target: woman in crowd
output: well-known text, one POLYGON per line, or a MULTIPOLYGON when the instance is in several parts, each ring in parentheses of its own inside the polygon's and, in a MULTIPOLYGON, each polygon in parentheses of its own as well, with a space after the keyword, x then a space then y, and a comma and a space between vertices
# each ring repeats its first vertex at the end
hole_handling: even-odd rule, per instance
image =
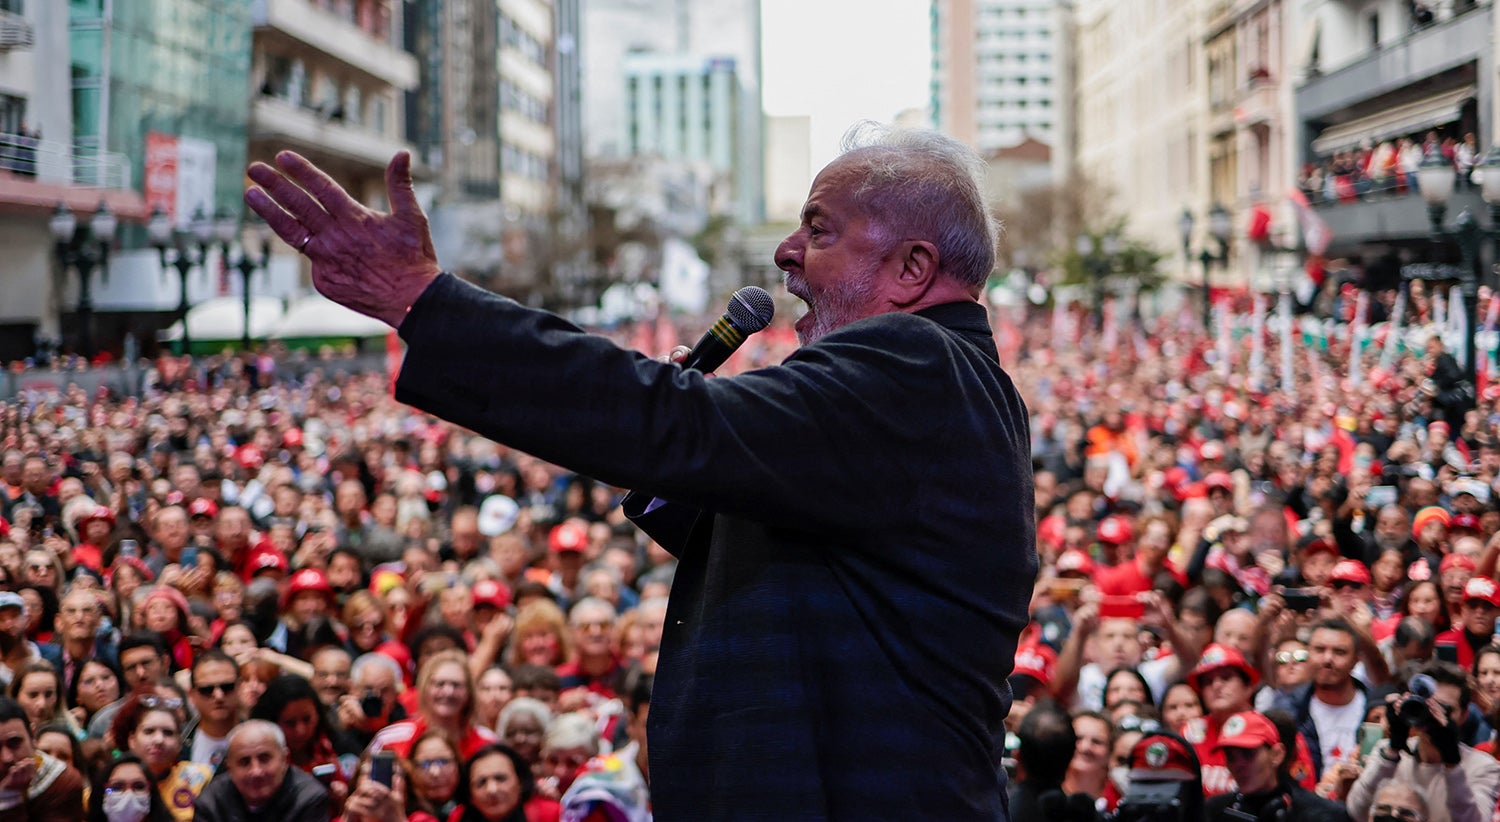
POLYGON ((1160 708, 1162 726, 1177 733, 1188 721, 1202 717, 1205 713, 1201 699, 1195 689, 1185 682, 1178 682, 1168 687, 1162 699, 1160 708))
POLYGON ((125 750, 138 756, 157 783, 161 798, 177 822, 189 822, 193 817, 193 803, 213 776, 213 770, 206 764, 180 761, 182 742, 181 734, 182 722, 177 712, 155 697, 132 696, 122 705, 111 727, 112 738, 125 750))
POLYGON ((34 734, 43 726, 56 723, 69 728, 76 737, 82 738, 82 733, 64 701, 61 684, 61 677, 50 663, 43 661, 35 661, 26 664, 13 678, 9 691, 10 697, 19 703, 25 711, 34 734))
POLYGON ((484 670, 479 676, 476 682, 476 696, 475 723, 489 729, 497 729, 501 712, 514 694, 512 679, 507 671, 497 664, 484 670))
POLYGON ((274 663, 252 657, 251 661, 240 664, 237 691, 242 711, 251 712, 261 697, 266 691, 268 684, 282 672, 274 663))
POLYGON ((599 753, 600 736, 594 720, 587 714, 576 712, 557 715, 549 725, 542 742, 540 771, 538 775, 538 793, 549 798, 560 798, 572 784, 583 764, 599 753))
POLYGON ((172 671, 191 668, 193 655, 192 645, 189 640, 189 608, 186 598, 176 589, 167 585, 156 585, 146 596, 141 604, 143 627, 160 635, 168 649, 172 671))
POLYGON ((368 591, 360 590, 350 594, 343 607, 341 615, 349 634, 349 649, 351 656, 357 657, 361 654, 370 652, 391 638, 387 631, 385 610, 377 599, 368 591))
POLYGON ((56 723, 42 726, 34 733, 34 747, 75 768, 82 774, 88 773, 80 740, 67 725, 56 723))
MULTIPOLYGON (((250 718, 271 721, 283 730, 292 765, 311 775, 318 766, 339 765, 325 709, 310 682, 302 677, 284 673, 271 680, 249 714, 250 718)), ((341 799, 347 792, 347 776, 336 770, 329 790, 341 799)))
MULTIPOLYGON (((26 638, 38 644, 45 644, 52 641, 55 619, 59 609, 59 600, 55 588, 45 585, 32 583, 20 587, 17 592, 26 604, 26 638)), ((28 568, 31 561, 28 557, 28 568)))
POLYGON ((244 665, 255 660, 259 646, 252 627, 245 621, 233 621, 221 626, 216 646, 227 654, 240 665, 244 665))
POLYGON ((67 693, 67 703, 73 706, 71 710, 75 719, 80 727, 85 727, 101 709, 120 699, 124 691, 122 674, 114 665, 100 658, 91 658, 79 665, 67 693))
POLYGON ((528 815, 525 809, 534 796, 534 781, 525 763, 517 753, 504 745, 495 744, 482 747, 466 760, 461 772, 457 796, 459 806, 448 822, 542 822, 538 818, 528 815))
POLYGON ((545 703, 531 697, 519 697, 512 700, 501 712, 496 728, 503 742, 522 756, 532 771, 540 770, 542 741, 552 718, 552 713, 545 703))
MULTIPOLYGON (((38 547, 27 551, 24 557, 24 578, 27 585, 49 589, 55 597, 61 590, 65 574, 63 564, 58 556, 45 548, 38 547)), ((46 624, 46 630, 50 632, 51 624, 49 620, 46 624)))
POLYGON ((96 787, 87 803, 88 813, 87 822, 172 822, 174 816, 168 809, 151 770, 137 754, 127 752, 108 762, 95 777, 93 783, 96 787))
POLYGON ((1090 711, 1075 712, 1072 722, 1076 738, 1075 751, 1067 770, 1062 789, 1067 793, 1081 793, 1097 800, 1104 796, 1109 774, 1110 758, 1113 746, 1113 724, 1101 713, 1090 711))
POLYGON ((119 604, 118 625, 129 626, 136 624, 136 616, 134 612, 134 596, 141 587, 154 582, 155 576, 146 564, 139 557, 129 556, 118 556, 114 561, 109 572, 105 576, 106 586, 113 591, 119 604))
POLYGON ((1390 547, 1382 550, 1374 564, 1370 567, 1371 577, 1372 600, 1371 604, 1377 620, 1388 619, 1397 612, 1397 608, 1406 578, 1405 554, 1401 547, 1390 547))
POLYGON ((563 613, 553 602, 542 600, 537 600, 522 606, 517 614, 510 647, 506 656, 507 666, 511 668, 523 664, 542 665, 555 668, 570 659, 573 653, 571 636, 563 613))
POLYGON ((455 807, 462 760, 458 750, 446 736, 438 731, 430 730, 416 740, 409 760, 411 775, 408 806, 414 813, 420 811, 437 820, 447 820, 455 807))
POLYGON ((1119 702, 1129 700, 1145 704, 1155 704, 1155 699, 1145 678, 1135 667, 1121 666, 1107 673, 1104 697, 1105 710, 1112 710, 1119 702))
POLYGON ((471 755, 482 747, 498 741, 497 733, 474 723, 474 686, 468 672, 466 655, 460 650, 445 650, 432 655, 419 670, 416 685, 417 696, 416 713, 412 718, 394 724, 377 733, 369 746, 372 752, 387 748, 394 750, 398 756, 409 759, 413 743, 431 728, 443 731, 456 741, 462 754, 471 755))

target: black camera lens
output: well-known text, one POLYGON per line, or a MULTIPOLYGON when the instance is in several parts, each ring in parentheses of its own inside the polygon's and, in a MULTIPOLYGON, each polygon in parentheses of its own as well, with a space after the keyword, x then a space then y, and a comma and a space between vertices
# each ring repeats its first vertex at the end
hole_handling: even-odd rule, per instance
POLYGON ((380 716, 384 707, 384 703, 382 698, 378 692, 371 691, 367 691, 362 697, 360 701, 361 710, 367 717, 372 718, 380 716))

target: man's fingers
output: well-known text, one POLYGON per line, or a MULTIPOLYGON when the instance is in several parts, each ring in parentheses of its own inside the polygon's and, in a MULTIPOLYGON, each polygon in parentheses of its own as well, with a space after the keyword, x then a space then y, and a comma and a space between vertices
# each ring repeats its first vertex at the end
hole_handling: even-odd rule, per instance
POLYGON ((390 162, 386 170, 386 186, 392 214, 399 216, 416 216, 422 212, 415 194, 410 172, 411 157, 408 151, 403 150, 397 153, 390 162))
POLYGON ((290 214, 311 232, 321 231, 330 220, 327 211, 313 197, 274 168, 263 163, 253 163, 246 173, 270 198, 279 207, 290 214))
POLYGON ((276 164, 291 180, 299 185, 319 203, 324 210, 335 217, 359 212, 363 207, 345 192, 343 188, 325 173, 299 154, 291 151, 282 151, 275 156, 276 164))
POLYGON ((252 186, 247 189, 244 199, 247 205, 260 216, 281 240, 295 248, 311 233, 301 222, 281 208, 264 190, 257 186, 252 186))

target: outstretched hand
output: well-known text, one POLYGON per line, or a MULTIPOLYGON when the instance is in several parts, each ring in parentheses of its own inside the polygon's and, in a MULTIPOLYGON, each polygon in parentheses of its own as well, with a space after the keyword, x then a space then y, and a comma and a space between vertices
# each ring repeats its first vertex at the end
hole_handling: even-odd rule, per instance
POLYGON ((440 272, 426 217, 416 199, 411 180, 409 151, 398 152, 386 169, 386 184, 391 213, 379 213, 360 204, 330 177, 299 154, 284 150, 275 156, 276 167, 254 162, 247 172, 254 184, 245 193, 246 204, 264 219, 278 236, 311 260, 313 284, 324 297, 398 328, 410 307, 440 272))

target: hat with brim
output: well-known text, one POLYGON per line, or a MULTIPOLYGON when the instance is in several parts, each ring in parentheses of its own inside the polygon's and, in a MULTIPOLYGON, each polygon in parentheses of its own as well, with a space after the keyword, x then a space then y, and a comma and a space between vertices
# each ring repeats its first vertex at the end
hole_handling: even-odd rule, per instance
MULTIPOLYGON (((1172 783, 1192 781, 1200 777, 1195 757, 1187 748, 1184 742, 1171 736, 1158 734, 1144 737, 1135 744, 1131 751, 1129 776, 1132 794, 1136 792, 1139 783, 1172 783)), ((1170 795, 1176 797, 1176 786, 1171 784, 1170 795)))
POLYGON ((1231 669, 1240 672, 1246 679, 1252 688, 1259 684, 1260 677, 1259 672, 1246 661, 1242 653, 1235 647, 1214 643, 1206 647, 1198 663, 1185 679, 1193 689, 1201 693, 1201 679, 1208 674, 1223 669, 1231 669))

